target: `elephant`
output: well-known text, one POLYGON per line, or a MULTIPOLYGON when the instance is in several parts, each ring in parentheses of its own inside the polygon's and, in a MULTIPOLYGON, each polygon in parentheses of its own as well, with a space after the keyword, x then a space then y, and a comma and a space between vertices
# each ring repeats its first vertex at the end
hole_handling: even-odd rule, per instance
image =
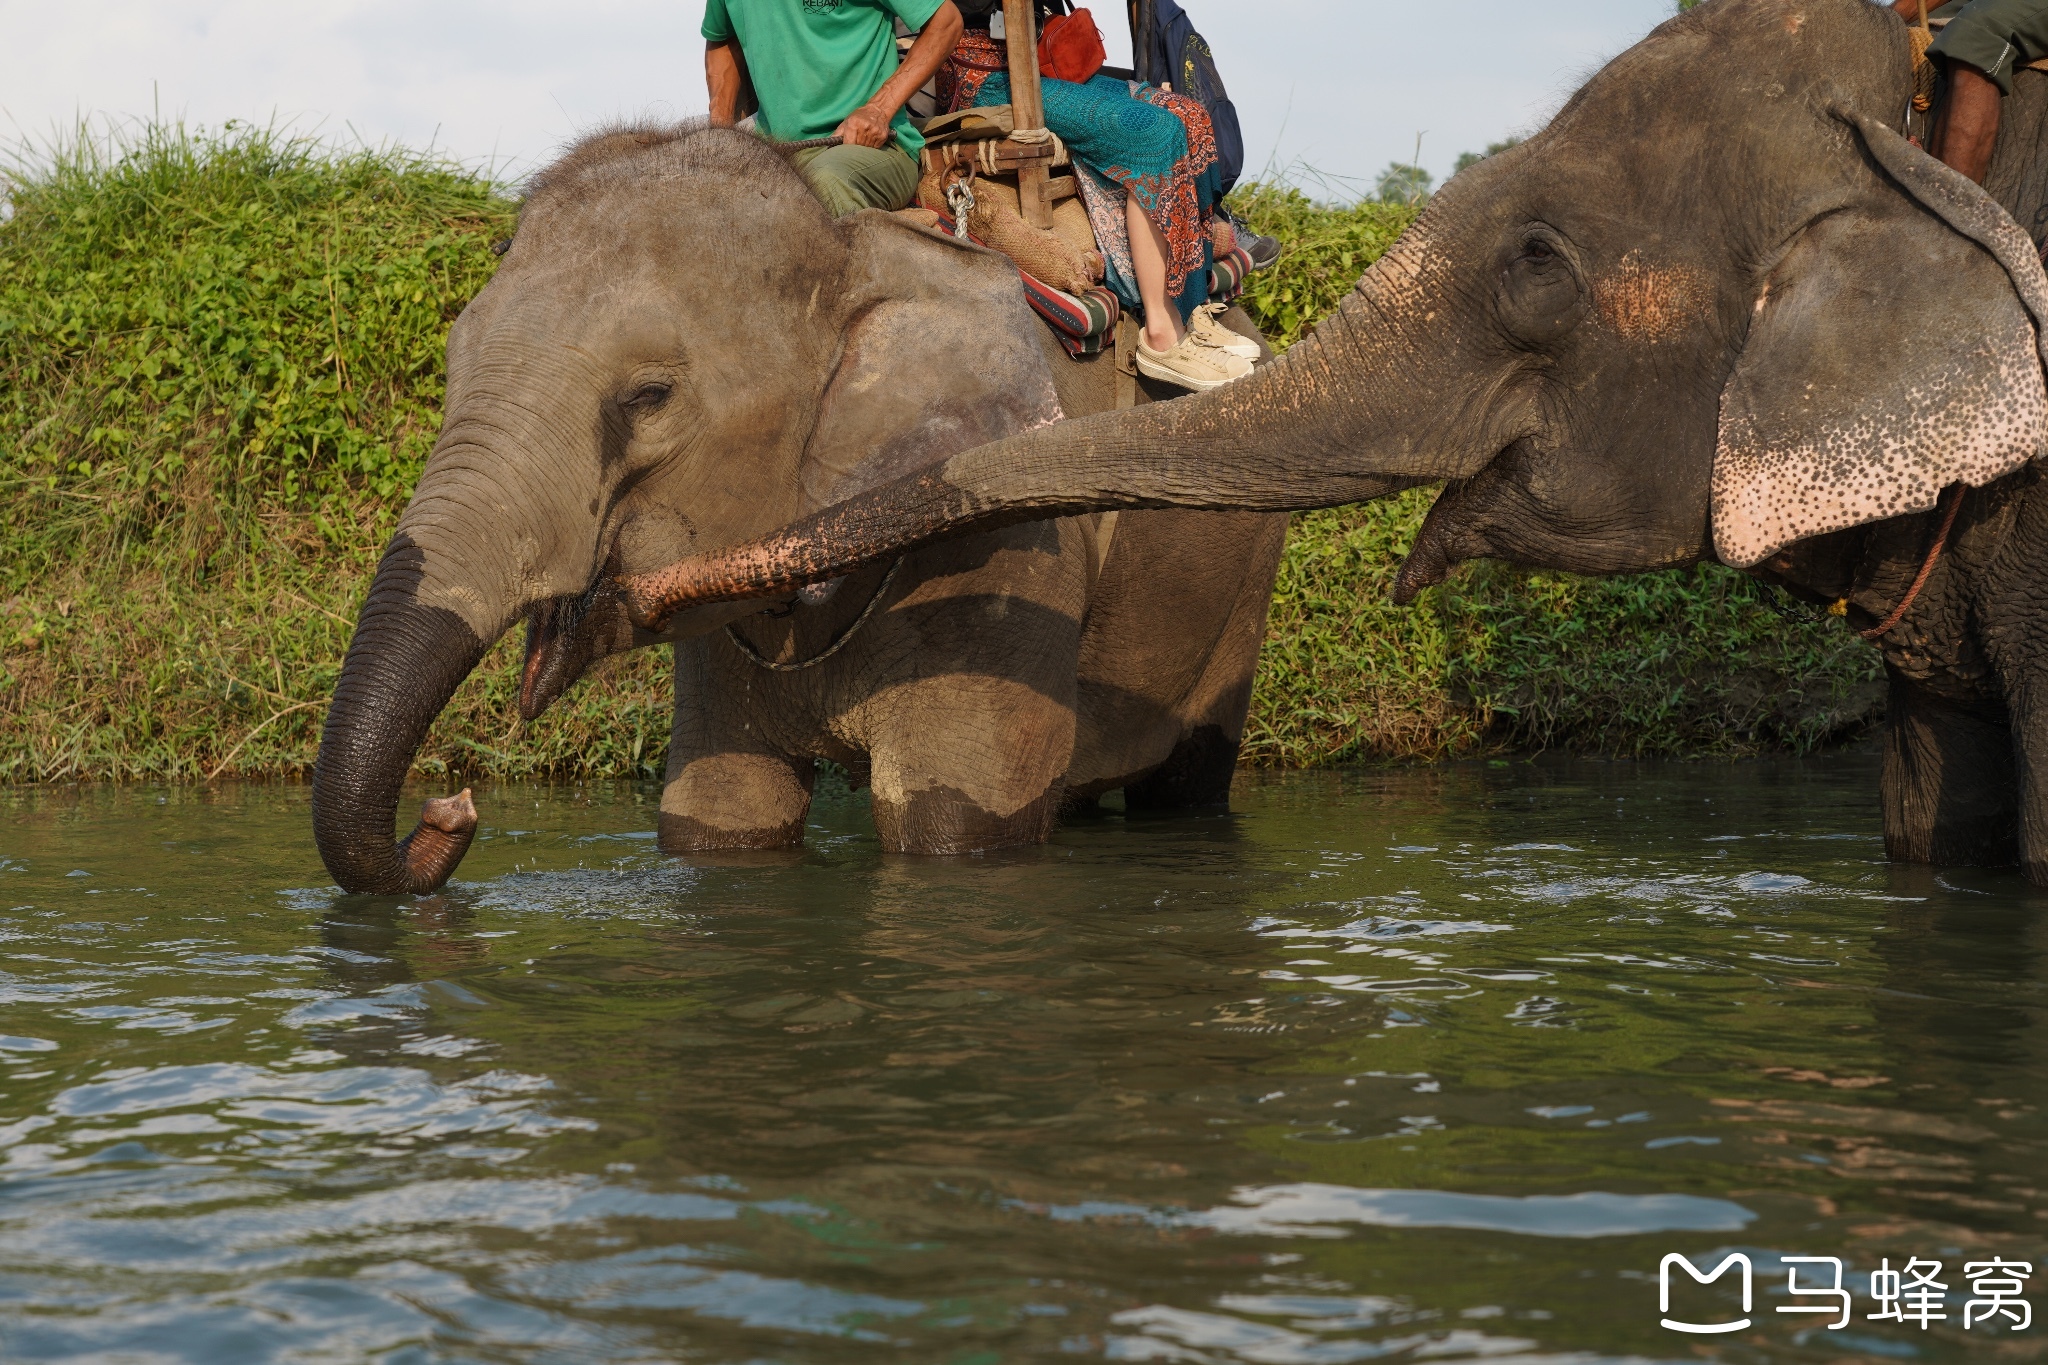
MULTIPOLYGON (((677 675, 673 731, 659 813, 660 847, 677 854, 785 847, 801 842, 818 759, 836 761, 872 790, 875 827, 888 850, 939 855, 1045 841, 1060 812, 1118 788, 1134 811, 1226 802, 1287 516, 1166 510, 1033 522, 922 549, 784 599, 680 613, 657 631, 632 626, 615 583, 693 552, 739 542, 945 456, 1120 401, 1114 353, 1073 360, 1029 308, 1010 260, 875 210, 834 220, 779 148, 751 134, 690 124, 614 129, 587 137, 532 180, 497 272, 450 327, 443 427, 371 581, 329 707, 312 782, 314 836, 326 867, 346 892, 417 893, 445 883, 473 839, 478 816, 469 791, 429 801, 413 834, 394 841, 395 808, 415 751, 456 688, 515 621, 528 627, 521 712, 536 717, 599 657, 669 641, 677 675)), ((1236 310, 1225 321, 1257 337, 1236 310)))
POLYGON ((1456 175, 1312 336, 1239 384, 1186 402, 1087 418, 971 450, 744 544, 624 581, 631 613, 647 622, 685 605, 744 599, 961 532, 1110 508, 1305 509, 1442 485, 1396 579, 1401 602, 1473 558, 1605 576, 1717 561, 1841 611, 1880 648, 1890 687, 1880 799, 1888 856, 1904 863, 2019 865, 2033 883, 2048 885, 2048 497, 2042 488, 2048 279, 2023 224, 2048 225, 2048 79, 2023 70, 1985 190, 1929 157, 1907 136, 1913 90, 1908 32, 1896 14, 1865 0, 1710 0, 1662 24, 1595 74, 1535 136, 1456 175))

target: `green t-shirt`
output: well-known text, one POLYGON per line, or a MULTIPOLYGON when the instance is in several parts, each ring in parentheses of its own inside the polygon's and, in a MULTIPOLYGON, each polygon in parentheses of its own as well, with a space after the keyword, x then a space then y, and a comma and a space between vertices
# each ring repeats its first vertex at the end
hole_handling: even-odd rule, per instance
MULTIPOLYGON (((709 42, 737 41, 761 108, 756 121, 763 132, 781 142, 830 136, 847 116, 866 103, 895 72, 899 65, 892 18, 901 18, 909 29, 921 29, 944 0, 707 0, 701 33, 709 42)), ((924 140, 900 109, 891 124, 897 146, 916 158, 924 140)))

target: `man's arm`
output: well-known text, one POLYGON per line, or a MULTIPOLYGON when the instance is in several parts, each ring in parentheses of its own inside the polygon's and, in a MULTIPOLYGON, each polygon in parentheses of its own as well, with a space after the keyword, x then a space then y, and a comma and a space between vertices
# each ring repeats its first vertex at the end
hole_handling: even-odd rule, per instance
POLYGON ((706 80, 709 93, 709 117, 713 126, 730 127, 737 121, 739 100, 745 80, 744 60, 736 39, 707 42, 705 58, 706 80))
POLYGON ((921 31, 895 74, 860 108, 843 120, 836 132, 846 144, 880 148, 890 143, 890 122, 911 96, 928 82, 957 45, 965 24, 954 0, 944 0, 921 31))

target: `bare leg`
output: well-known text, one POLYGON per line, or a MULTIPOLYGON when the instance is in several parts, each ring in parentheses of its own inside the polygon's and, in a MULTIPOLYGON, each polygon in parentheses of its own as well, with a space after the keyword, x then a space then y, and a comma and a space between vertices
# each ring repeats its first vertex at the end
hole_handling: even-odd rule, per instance
POLYGON ((1940 160, 1978 184, 1982 184, 1990 164, 2000 120, 2002 95, 1997 84, 1975 69, 1957 62, 1949 63, 1949 87, 1934 150, 1940 160))
POLYGON ((1185 334, 1185 327, 1166 289, 1167 265, 1167 247, 1163 236, 1132 195, 1126 194, 1126 215, 1132 258, 1146 315, 1144 331, 1145 344, 1156 352, 1163 352, 1178 344, 1185 334))

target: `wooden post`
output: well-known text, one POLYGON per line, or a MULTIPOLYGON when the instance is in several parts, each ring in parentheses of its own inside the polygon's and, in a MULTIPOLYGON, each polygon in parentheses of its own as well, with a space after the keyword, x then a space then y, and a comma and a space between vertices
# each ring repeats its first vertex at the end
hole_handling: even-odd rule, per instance
MULTIPOLYGON (((1036 52, 1037 44, 1034 0, 1002 0, 1014 128, 1023 132, 1044 128, 1043 100, 1036 52)), ((1012 139, 1018 153, 1043 149, 1043 155, 1021 160, 1017 171, 1022 217, 1035 228, 1051 229, 1054 197, 1049 191, 1050 144, 1017 143, 1012 139)))

